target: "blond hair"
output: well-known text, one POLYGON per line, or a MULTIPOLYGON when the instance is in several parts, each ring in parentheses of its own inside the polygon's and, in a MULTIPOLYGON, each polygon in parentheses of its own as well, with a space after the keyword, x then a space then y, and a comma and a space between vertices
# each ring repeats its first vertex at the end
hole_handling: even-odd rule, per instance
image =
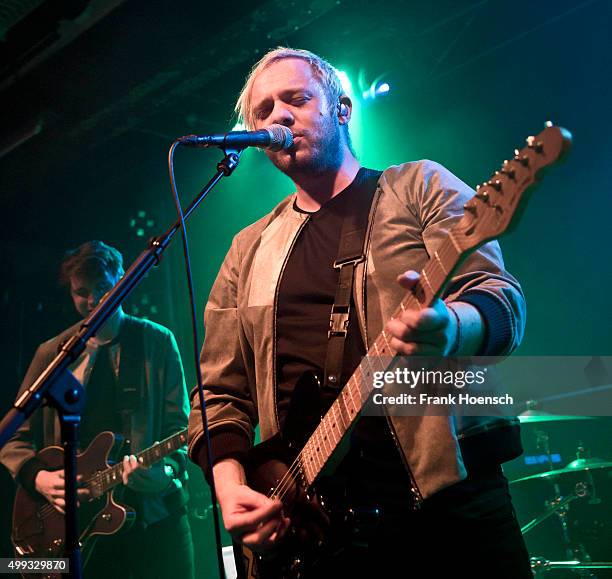
POLYGON ((301 49, 294 49, 286 47, 277 47, 264 55, 252 68, 245 82, 235 106, 235 112, 238 117, 238 122, 243 123, 248 130, 253 130, 255 126, 255 117, 252 106, 251 93, 253 84, 258 74, 273 63, 280 60, 290 58, 297 58, 308 62, 326 97, 330 110, 334 110, 344 92, 341 82, 335 69, 328 61, 309 51, 301 49))

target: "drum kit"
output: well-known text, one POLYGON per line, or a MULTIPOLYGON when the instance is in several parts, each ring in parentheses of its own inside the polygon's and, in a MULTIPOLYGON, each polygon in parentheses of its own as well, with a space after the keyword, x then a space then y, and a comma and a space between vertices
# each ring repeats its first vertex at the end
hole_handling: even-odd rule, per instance
POLYGON ((518 417, 527 434, 534 433, 537 438, 536 445, 542 451, 541 460, 549 470, 514 479, 510 483, 513 494, 517 491, 544 499, 538 504, 542 511, 522 525, 521 532, 525 536, 537 528, 543 528, 544 521, 552 520, 556 539, 556 551, 560 546, 563 560, 552 560, 543 556, 531 556, 531 564, 534 577, 576 577, 595 578, 612 577, 612 542, 596 554, 606 560, 593 560, 589 538, 594 536, 592 530, 612 525, 605 510, 611 507, 601 497, 602 492, 606 495, 612 485, 612 462, 588 456, 588 451, 582 443, 577 443, 576 458, 561 468, 553 468, 554 464, 559 462, 559 455, 551 451, 549 440, 546 430, 546 426, 566 424, 575 421, 595 421, 590 417, 553 415, 530 410, 518 417), (579 507, 581 503, 588 505, 587 509, 579 507), (589 528, 590 535, 580 530, 589 528), (558 573, 548 573, 558 569, 558 573))

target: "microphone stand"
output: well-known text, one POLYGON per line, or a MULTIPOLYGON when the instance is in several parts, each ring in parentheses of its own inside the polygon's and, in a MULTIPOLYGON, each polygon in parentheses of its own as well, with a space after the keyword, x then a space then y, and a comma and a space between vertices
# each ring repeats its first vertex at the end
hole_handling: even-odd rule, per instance
MULTIPOLYGON (((86 344, 116 310, 152 267, 159 264, 161 256, 180 227, 179 219, 164 233, 149 240, 147 249, 143 251, 113 288, 106 294, 95 309, 82 323, 78 332, 61 347, 59 352, 35 382, 20 395, 0 423, 0 449, 4 446, 17 430, 44 401, 57 410, 60 419, 65 473, 65 555, 69 561, 69 578, 82 579, 81 553, 78 534, 76 480, 76 455, 78 444, 78 431, 82 410, 85 404, 85 390, 68 368, 85 349, 86 344)), ((242 150, 228 148, 224 150, 225 157, 217 164, 217 172, 191 203, 184 213, 184 220, 188 218, 206 196, 224 176, 230 176, 237 166, 242 150)))

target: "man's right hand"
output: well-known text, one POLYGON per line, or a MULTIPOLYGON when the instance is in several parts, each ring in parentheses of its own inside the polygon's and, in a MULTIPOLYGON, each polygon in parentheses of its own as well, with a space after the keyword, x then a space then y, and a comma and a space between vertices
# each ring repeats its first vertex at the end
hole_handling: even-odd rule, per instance
POLYGON ((226 488, 222 494, 223 498, 219 500, 223 516, 224 526, 234 539, 256 552, 263 553, 272 549, 288 528, 290 521, 282 512, 283 504, 278 500, 273 500, 245 485, 241 484, 226 488))
MULTIPOLYGON (((36 490, 60 513, 65 514, 65 479, 63 470, 51 471, 40 470, 37 474, 34 482, 36 490)), ((82 488, 77 490, 78 499, 86 499, 89 495, 89 490, 82 488)), ((82 481, 82 476, 78 474, 77 482, 82 481)))
POLYGON ((224 525, 228 532, 232 535, 233 539, 256 552, 263 553, 272 550, 284 534, 290 523, 290 519, 284 516, 282 509, 284 505, 278 500, 272 500, 247 486, 245 482, 244 470, 238 462, 232 459, 226 459, 216 464, 213 468, 218 500, 222 513, 224 525))

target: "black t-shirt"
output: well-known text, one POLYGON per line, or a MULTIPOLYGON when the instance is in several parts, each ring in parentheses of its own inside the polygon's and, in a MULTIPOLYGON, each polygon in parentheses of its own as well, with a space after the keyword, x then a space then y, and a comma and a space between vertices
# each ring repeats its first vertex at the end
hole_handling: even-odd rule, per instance
MULTIPOLYGON (((279 287, 276 329, 277 408, 282 427, 286 418, 293 390, 298 379, 305 371, 314 371, 322 377, 326 356, 330 315, 335 296, 339 271, 332 266, 337 257, 344 217, 350 209, 356 195, 368 195, 367 182, 373 171, 362 168, 349 186, 326 203, 317 211, 311 214, 295 242, 285 267, 279 287)), ((408 496, 409 480, 385 420, 380 417, 362 417, 352 433, 351 450, 336 472, 358 486, 356 493, 379 501, 382 495, 395 502, 408 496)), ((343 362, 342 385, 349 378, 366 352, 360 330, 355 306, 352 302, 343 362)), ((294 204, 294 210, 305 213, 294 204)), ((329 392, 322 396, 335 396, 329 392)))
MULTIPOLYGON (((317 211, 309 214, 308 219, 294 245, 283 272, 278 295, 276 358, 278 392, 277 401, 281 423, 285 419, 291 396, 296 382, 305 371, 313 371, 322 375, 326 356, 330 315, 338 282, 339 270, 334 268, 333 264, 337 257, 344 216, 349 209, 354 195, 367 194, 363 189, 369 171, 362 168, 349 186, 326 203, 317 211)), ((351 302, 348 333, 346 340, 341 383, 348 379, 366 352, 359 329, 356 309, 351 302)), ((294 210, 305 213, 294 204, 294 210)))
POLYGON ((86 403, 82 415, 80 430, 80 447, 84 450, 99 433, 106 430, 117 433, 121 431, 121 418, 116 406, 117 387, 118 389, 117 378, 112 367, 110 345, 99 346, 92 372, 86 387, 86 403))

